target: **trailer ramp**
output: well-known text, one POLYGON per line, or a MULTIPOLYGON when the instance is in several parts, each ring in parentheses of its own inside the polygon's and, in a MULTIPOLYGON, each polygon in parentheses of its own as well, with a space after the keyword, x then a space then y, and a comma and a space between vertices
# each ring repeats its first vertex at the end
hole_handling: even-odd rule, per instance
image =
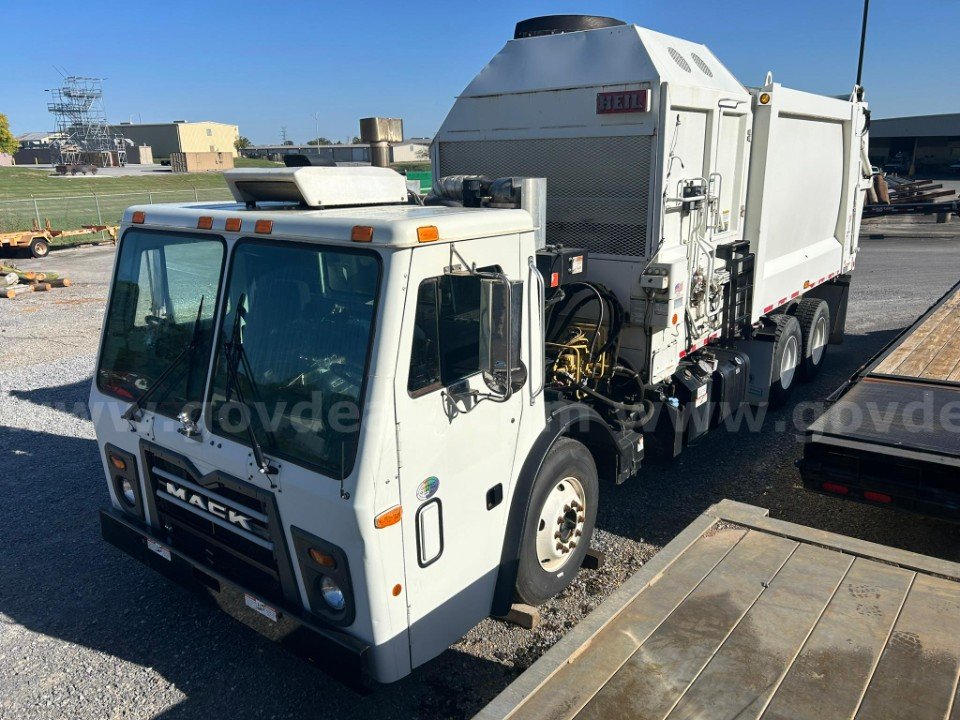
POLYGON ((477 719, 658 719, 701 718, 709 720, 759 718, 826 720, 859 718, 960 720, 957 686, 960 675, 960 565, 772 519, 764 509, 726 500, 710 508, 480 712, 477 719))

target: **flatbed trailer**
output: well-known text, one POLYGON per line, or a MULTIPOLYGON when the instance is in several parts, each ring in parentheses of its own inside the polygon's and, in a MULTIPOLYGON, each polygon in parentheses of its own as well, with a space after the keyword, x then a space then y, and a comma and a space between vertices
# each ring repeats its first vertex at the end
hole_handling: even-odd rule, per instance
POLYGON ((960 717, 957 688, 960 671, 960 565, 770 518, 766 509, 724 500, 706 511, 491 702, 475 717, 480 720, 504 719, 669 718, 828 720, 834 718, 939 719, 960 717))
POLYGON ((803 457, 799 464, 805 486, 810 490, 868 503, 896 507, 927 515, 960 521, 960 282, 936 302, 919 319, 873 357, 828 399, 832 404, 806 431, 803 457))

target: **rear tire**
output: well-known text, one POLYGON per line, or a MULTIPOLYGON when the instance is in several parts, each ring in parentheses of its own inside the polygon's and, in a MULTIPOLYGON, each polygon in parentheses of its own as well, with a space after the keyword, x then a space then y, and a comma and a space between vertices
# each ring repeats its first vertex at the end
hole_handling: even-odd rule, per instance
POLYGON ((804 298, 793 309, 791 313, 798 321, 802 336, 803 356, 799 369, 801 379, 805 381, 811 380, 816 377, 823 365, 830 336, 831 322, 829 306, 824 300, 817 298, 804 298))
POLYGON ((574 579, 589 548, 595 524, 599 491, 596 466, 591 455, 584 445, 570 438, 560 438, 550 450, 535 480, 521 541, 515 596, 522 602, 531 605, 540 605, 564 590, 574 579))
POLYGON ((775 326, 775 334, 771 374, 771 384, 769 396, 769 405, 774 408, 780 407, 786 403, 796 384, 799 366, 801 362, 803 342, 799 323, 793 315, 779 314, 768 318, 775 326))

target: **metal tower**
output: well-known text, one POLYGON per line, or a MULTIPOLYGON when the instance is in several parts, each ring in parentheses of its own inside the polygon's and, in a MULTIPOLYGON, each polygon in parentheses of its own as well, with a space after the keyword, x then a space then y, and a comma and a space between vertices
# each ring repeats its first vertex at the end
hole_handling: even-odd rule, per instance
POLYGON ((65 77, 62 87, 50 91, 52 100, 48 104, 48 109, 55 117, 59 139, 53 143, 52 164, 73 164, 88 163, 103 167, 126 164, 126 147, 121 134, 111 132, 106 117, 103 102, 102 79, 76 76, 65 77))

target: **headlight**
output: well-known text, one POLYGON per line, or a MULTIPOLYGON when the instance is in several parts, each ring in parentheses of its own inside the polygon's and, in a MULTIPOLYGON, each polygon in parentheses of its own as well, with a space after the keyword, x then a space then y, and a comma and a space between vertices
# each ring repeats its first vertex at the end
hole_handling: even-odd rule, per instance
POLYGON ((336 611, 342 611, 345 606, 345 600, 344 593, 334 580, 328 576, 324 576, 321 582, 321 594, 323 599, 330 608, 336 611))
POLYGON ((132 508, 136 506, 137 502, 136 494, 132 484, 127 478, 121 478, 120 487, 122 495, 122 498, 127 505, 132 508))

